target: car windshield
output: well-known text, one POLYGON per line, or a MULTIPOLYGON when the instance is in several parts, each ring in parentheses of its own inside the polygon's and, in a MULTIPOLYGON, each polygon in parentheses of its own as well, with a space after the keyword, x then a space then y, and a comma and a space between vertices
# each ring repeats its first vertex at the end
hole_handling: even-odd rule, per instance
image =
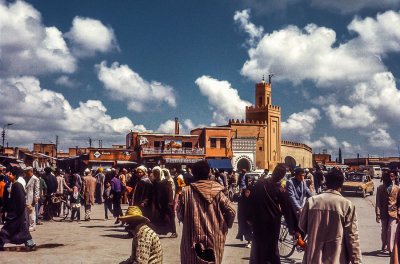
POLYGON ((356 182, 362 182, 363 180, 363 176, 365 175, 359 174, 351 174, 349 175, 347 180, 349 181, 356 182))

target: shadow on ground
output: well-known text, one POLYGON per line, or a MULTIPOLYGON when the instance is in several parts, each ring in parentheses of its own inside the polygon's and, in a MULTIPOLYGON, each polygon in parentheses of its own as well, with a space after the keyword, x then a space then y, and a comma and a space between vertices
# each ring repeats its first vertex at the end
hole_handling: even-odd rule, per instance
POLYGON ((49 243, 45 244, 38 245, 34 248, 31 248, 23 246, 17 246, 7 247, 3 250, 5 251, 16 252, 29 252, 38 250, 43 249, 51 249, 64 246, 64 244, 54 243, 49 243))
POLYGON ((386 258, 390 257, 390 254, 387 252, 385 253, 380 250, 374 250, 376 251, 366 252, 362 252, 362 255, 365 256, 383 257, 387 257, 386 258))
POLYGON ((126 239, 130 239, 131 237, 127 234, 104 234, 106 235, 102 235, 100 236, 113 238, 126 239))

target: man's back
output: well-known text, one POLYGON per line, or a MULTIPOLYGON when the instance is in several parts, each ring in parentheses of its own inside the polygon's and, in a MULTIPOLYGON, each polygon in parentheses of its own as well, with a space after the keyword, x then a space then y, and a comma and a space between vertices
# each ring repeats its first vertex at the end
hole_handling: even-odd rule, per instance
POLYGON ((309 198, 304 206, 303 211, 300 217, 299 226, 308 236, 308 242, 306 251, 303 259, 303 263, 322 263, 326 264, 333 263, 361 263, 361 256, 358 233, 356 214, 354 205, 337 191, 329 190, 320 195, 309 198))
POLYGON ((184 190, 178 209, 178 219, 183 222, 183 227, 181 247, 181 257, 182 263, 193 263, 196 258, 194 245, 198 244, 203 250, 212 250, 217 262, 221 264, 226 235, 228 228, 232 227, 235 216, 235 212, 231 205, 229 200, 222 192, 224 188, 219 184, 215 182, 207 180, 201 180, 193 183, 184 190))

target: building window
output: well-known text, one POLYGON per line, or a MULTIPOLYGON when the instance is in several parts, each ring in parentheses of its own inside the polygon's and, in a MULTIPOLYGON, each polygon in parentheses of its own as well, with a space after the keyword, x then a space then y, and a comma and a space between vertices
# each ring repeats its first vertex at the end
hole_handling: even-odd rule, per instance
POLYGON ((262 97, 259 97, 259 105, 262 106, 262 97))
POLYGON ((192 148, 192 142, 183 142, 182 145, 183 143, 183 148, 192 148))
POLYGON ((216 138, 211 138, 210 141, 210 147, 212 148, 216 148, 216 138))
POLYGON ((161 147, 161 142, 159 141, 154 141, 154 147, 157 148, 161 147))
POLYGON ((224 138, 220 139, 220 148, 226 148, 226 140, 227 139, 224 138))
POLYGON ((262 151, 262 147, 259 147, 259 150, 262 151))

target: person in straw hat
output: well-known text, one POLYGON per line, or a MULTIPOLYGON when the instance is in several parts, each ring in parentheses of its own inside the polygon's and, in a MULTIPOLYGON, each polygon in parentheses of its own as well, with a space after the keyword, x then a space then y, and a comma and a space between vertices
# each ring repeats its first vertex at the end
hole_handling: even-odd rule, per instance
POLYGON ((162 249, 160 241, 158 235, 149 227, 150 221, 147 217, 143 216, 142 212, 138 206, 129 206, 126 215, 118 218, 122 222, 128 224, 127 230, 133 235, 132 247, 131 256, 125 261, 120 263, 126 264, 135 263, 143 263, 155 264, 162 263, 162 249))

